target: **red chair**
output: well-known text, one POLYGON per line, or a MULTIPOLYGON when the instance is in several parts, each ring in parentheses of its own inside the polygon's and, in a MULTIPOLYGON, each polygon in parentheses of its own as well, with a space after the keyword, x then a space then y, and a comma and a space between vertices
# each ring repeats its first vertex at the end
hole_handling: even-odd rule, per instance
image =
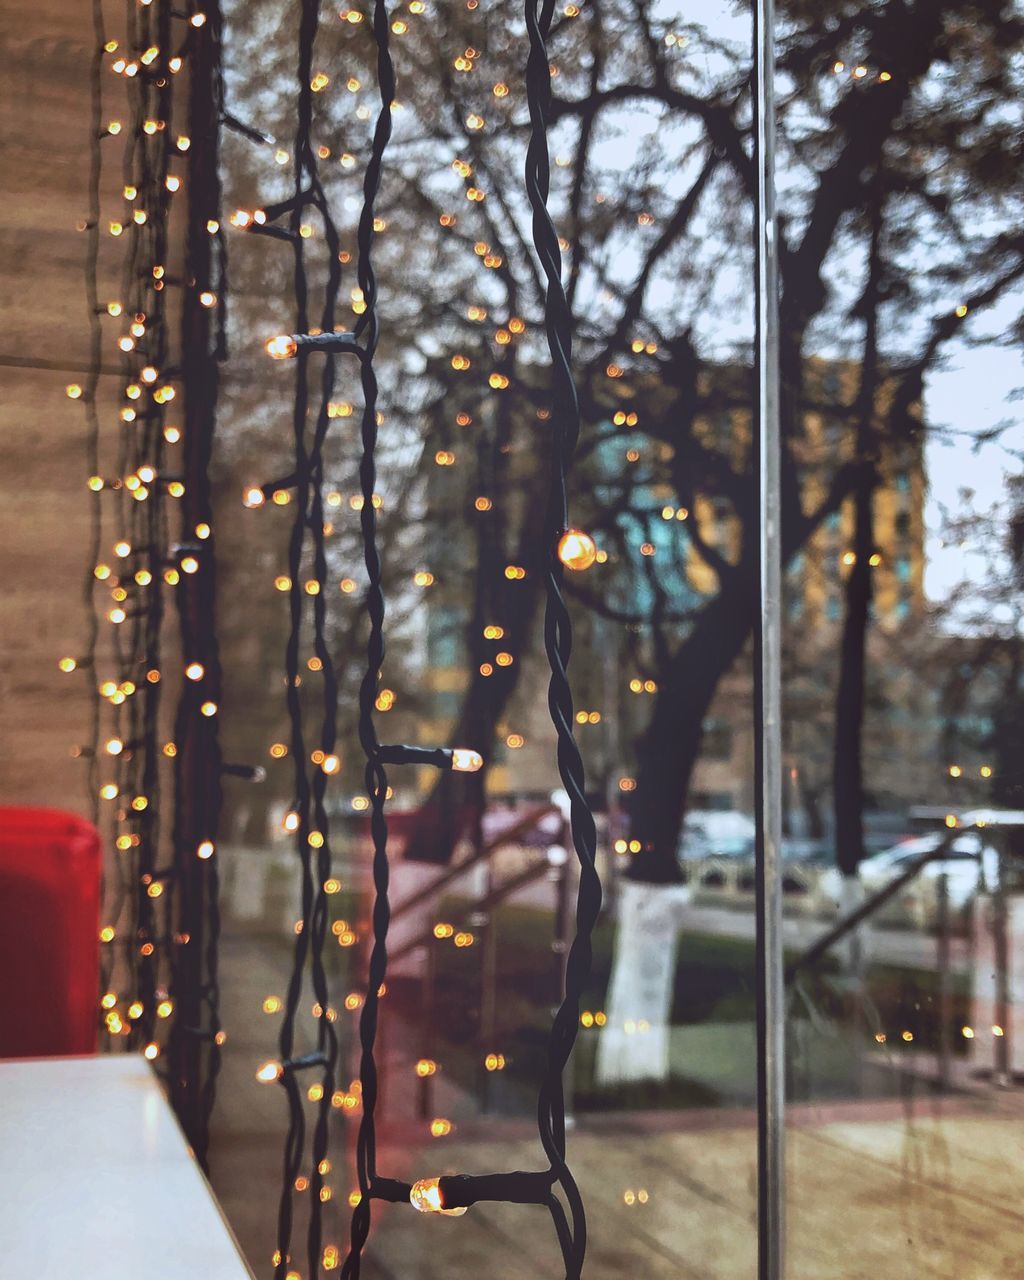
POLYGON ((0 1058, 95 1053, 99 963, 98 944, 101 868, 100 838, 94 827, 74 814, 47 809, 0 807, 0 1058))

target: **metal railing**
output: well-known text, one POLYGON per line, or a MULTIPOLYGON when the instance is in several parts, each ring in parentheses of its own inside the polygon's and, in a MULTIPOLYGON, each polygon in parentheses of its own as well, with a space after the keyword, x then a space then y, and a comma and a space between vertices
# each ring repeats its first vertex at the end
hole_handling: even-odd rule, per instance
MULTIPOLYGON (((430 918, 420 931, 388 953, 391 966, 421 950, 425 959, 420 974, 419 1029, 419 1051, 421 1059, 431 1063, 435 1057, 437 965, 436 911, 445 893, 474 869, 486 868, 487 878, 483 892, 465 899, 445 920, 455 927, 470 925, 480 938, 481 1012, 477 1044, 478 1051, 477 1094, 481 1112, 489 1110, 489 1074, 483 1060, 498 1042, 496 986, 497 982, 497 934, 493 920, 494 912, 513 897, 545 879, 555 883, 552 944, 554 963, 552 974, 552 1007, 557 1006, 565 990, 565 966, 572 927, 572 889, 573 865, 568 853, 570 837, 567 820, 557 804, 539 805, 471 851, 470 855, 394 906, 391 922, 425 908, 430 918), (554 814, 560 817, 560 832, 548 843, 566 855, 553 861, 549 845, 538 849, 536 861, 496 883, 493 863, 497 855, 509 849, 522 847, 523 839, 554 814)), ((433 1114, 435 1074, 431 1072, 419 1076, 416 1108, 419 1119, 429 1119, 433 1114)), ((566 1101, 569 1105, 572 1092, 567 1086, 566 1101)))
MULTIPOLYGON (((869 896, 854 910, 838 921, 784 968, 785 985, 790 988, 800 974, 810 969, 841 941, 876 914, 931 864, 948 858, 954 842, 968 832, 982 833, 983 827, 953 827, 934 849, 925 851, 913 859, 898 876, 869 896)), ((1008 1083, 1011 1074, 1010 993, 1008 910, 1004 854, 998 850, 997 874, 991 887, 995 982, 995 1022, 1002 1032, 994 1038, 994 1078, 997 1084, 1008 1083)), ((951 982, 950 911, 948 876, 944 872, 937 880, 937 944, 936 967, 938 975, 939 1035, 936 1082, 944 1091, 951 1087, 953 1047, 952 1026, 953 995, 951 982)), ((982 844, 975 856, 983 867, 984 849, 982 844)))

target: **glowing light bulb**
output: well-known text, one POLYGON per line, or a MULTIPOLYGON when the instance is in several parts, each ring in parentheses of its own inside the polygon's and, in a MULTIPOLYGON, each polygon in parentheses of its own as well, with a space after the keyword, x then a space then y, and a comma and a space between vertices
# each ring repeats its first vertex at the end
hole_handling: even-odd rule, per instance
POLYGON ((270 1083, 278 1081, 283 1074, 283 1068, 279 1062, 272 1060, 268 1060, 259 1067, 256 1073, 256 1079, 262 1083, 270 1083))
POLYGON ((244 491, 243 500, 244 505, 250 508, 256 508, 265 504, 266 498, 261 488, 253 486, 244 491))
POLYGON ((570 528, 564 532, 559 540, 557 548, 558 558, 564 566, 573 571, 584 571, 593 565, 597 557, 596 544, 590 535, 576 528, 570 528))
POLYGON ((205 673, 205 670, 202 664, 198 662, 192 662, 185 667, 185 674, 187 678, 193 681, 198 681, 202 679, 205 673))
POLYGON ((266 341, 265 350, 272 359, 280 360, 291 359, 297 354, 297 344, 294 338, 289 335, 278 335, 266 341))
POLYGON ((428 1213, 439 1213, 449 1216, 461 1216, 467 1212, 466 1207, 445 1209, 439 1185, 440 1177, 417 1180, 413 1185, 410 1192, 410 1202, 414 1208, 421 1212, 428 1213))
POLYGON ((108 754, 115 756, 121 754, 124 749, 124 744, 122 740, 118 738, 112 738, 105 743, 105 749, 108 754))
POLYGON ((61 658, 58 663, 59 670, 65 673, 70 673, 77 669, 77 661, 71 656, 61 658))
POLYGON ((77 383, 67 384, 65 391, 68 398, 73 399, 78 399, 82 397, 83 393, 83 388, 77 383))
POLYGON ((467 772, 477 772, 483 767, 483 758, 481 754, 474 750, 463 748, 455 748, 452 752, 452 759, 451 766, 454 771, 467 772))
POLYGON ((203 860, 207 860, 212 857, 215 851, 215 846, 213 841, 209 840, 203 840, 197 847, 197 857, 203 860))

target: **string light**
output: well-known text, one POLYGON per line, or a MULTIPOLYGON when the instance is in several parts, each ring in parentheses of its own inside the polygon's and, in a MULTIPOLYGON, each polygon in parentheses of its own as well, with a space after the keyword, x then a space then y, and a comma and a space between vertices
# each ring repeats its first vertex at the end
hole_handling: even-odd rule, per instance
MULTIPOLYGON (((437 1213, 447 1216, 463 1216, 467 1211, 466 1207, 445 1208, 440 1189, 440 1177, 417 1180, 411 1188, 409 1196, 411 1205, 419 1211, 425 1213, 437 1213)), ((433 1121, 432 1128, 439 1125, 443 1122, 433 1121)))
POLYGON ((597 547, 590 535, 578 529, 569 529, 563 533, 559 539, 557 549, 558 557, 562 564, 574 571, 584 571, 593 565, 597 556, 597 547))

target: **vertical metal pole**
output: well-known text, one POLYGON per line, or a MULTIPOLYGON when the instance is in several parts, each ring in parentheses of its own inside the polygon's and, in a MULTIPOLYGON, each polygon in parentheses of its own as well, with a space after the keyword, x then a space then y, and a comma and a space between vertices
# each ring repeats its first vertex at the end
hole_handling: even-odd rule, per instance
POLYGON ((1000 1087, 1006 1087, 1010 1082, 1010 1037, 1009 922, 1008 904, 1006 889, 1006 864, 1001 848, 999 854, 994 903, 995 997, 995 1025, 1001 1030, 994 1034, 994 1081, 1000 1087))
POLYGON ((775 202, 774 0, 754 0, 755 87, 757 202, 755 224, 758 514, 759 536, 759 604, 755 666, 755 702, 757 825, 757 904, 758 1280, 781 1280, 784 1272, 783 1223, 784 1219, 785 1001, 783 969, 780 852, 782 817, 781 666, 781 524, 778 251, 775 202))
POLYGON ((952 992, 950 966, 951 941, 950 936, 950 907, 947 873, 941 873, 938 878, 938 925, 937 964, 939 980, 939 1045, 938 1084, 943 1093, 949 1091, 951 1080, 952 1029, 952 992))

